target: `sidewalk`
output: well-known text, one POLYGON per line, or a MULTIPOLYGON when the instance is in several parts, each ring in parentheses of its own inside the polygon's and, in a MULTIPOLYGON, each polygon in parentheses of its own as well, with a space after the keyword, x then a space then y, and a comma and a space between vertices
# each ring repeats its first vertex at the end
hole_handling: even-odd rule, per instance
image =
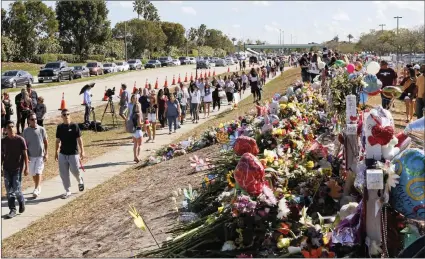
MULTIPOLYGON (((78 184, 71 174, 72 187, 71 188, 72 196, 65 200, 60 198, 64 191, 63 186, 59 175, 52 179, 42 182, 42 189, 41 194, 38 199, 33 199, 32 194, 33 188, 29 188, 23 191, 26 201, 26 210, 22 215, 18 215, 12 219, 4 219, 4 216, 9 213, 7 200, 2 200, 2 218, 1 223, 2 235, 2 239, 6 238, 14 234, 27 227, 35 221, 53 212, 57 209, 75 199, 85 192, 78 192, 78 184)), ((93 188, 135 165, 133 161, 133 145, 129 139, 129 143, 121 146, 116 149, 90 161, 83 165, 85 170, 83 173, 86 191, 93 188)), ((161 130, 157 131, 157 137, 154 143, 143 143, 141 153, 141 160, 144 161, 151 153, 155 149, 174 142, 180 135, 188 132, 200 125, 217 116, 219 112, 212 112, 209 119, 201 119, 198 124, 194 124, 188 121, 178 129, 176 134, 168 135, 168 129, 161 130)), ((223 105, 220 113, 230 109, 231 105, 223 105)), ((244 99, 251 95, 250 91, 246 91, 242 98, 244 99)), ((281 75, 278 72, 277 76, 281 75)))

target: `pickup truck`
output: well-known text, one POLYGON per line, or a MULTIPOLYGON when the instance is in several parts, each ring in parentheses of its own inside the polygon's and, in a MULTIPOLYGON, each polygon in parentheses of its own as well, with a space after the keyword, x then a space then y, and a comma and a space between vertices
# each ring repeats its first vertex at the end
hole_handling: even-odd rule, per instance
POLYGON ((38 78, 38 83, 42 83, 49 80, 59 82, 66 79, 71 81, 72 80, 73 80, 74 75, 73 68, 68 66, 67 62, 62 61, 58 61, 56 62, 52 62, 48 63, 39 71, 38 78))

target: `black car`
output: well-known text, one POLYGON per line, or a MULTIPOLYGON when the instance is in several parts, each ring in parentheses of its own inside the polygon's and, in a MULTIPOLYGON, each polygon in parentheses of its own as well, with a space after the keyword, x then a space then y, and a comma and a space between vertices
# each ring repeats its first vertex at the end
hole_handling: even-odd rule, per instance
POLYGON ((249 63, 251 64, 256 63, 258 63, 258 60, 256 56, 251 56, 249 59, 249 63))
POLYGON ((15 88, 21 86, 28 86, 32 85, 33 81, 33 76, 27 72, 26 71, 18 70, 14 70, 10 71, 7 71, 2 74, 1 79, 1 88, 15 88))
POLYGON ((74 75, 74 79, 78 78, 89 77, 90 77, 90 73, 89 69, 85 66, 74 66, 73 69, 74 75))
POLYGON ((63 61, 59 61, 55 62, 51 62, 46 64, 45 67, 40 70, 38 75, 38 79, 39 83, 43 83, 44 81, 49 80, 53 81, 60 82, 65 79, 72 80, 73 80, 74 76, 73 69, 69 67, 68 66, 67 62, 63 61))
POLYGON ((179 57, 179 62, 180 60, 181 65, 185 65, 190 64, 190 58, 188 57, 179 57))
POLYGON ((171 63, 172 63, 173 59, 169 56, 167 57, 160 57, 159 60, 161 63, 161 65, 162 67, 167 66, 171 63))
POLYGON ((158 60, 150 60, 145 64, 145 68, 154 68, 161 67, 161 62, 158 60))

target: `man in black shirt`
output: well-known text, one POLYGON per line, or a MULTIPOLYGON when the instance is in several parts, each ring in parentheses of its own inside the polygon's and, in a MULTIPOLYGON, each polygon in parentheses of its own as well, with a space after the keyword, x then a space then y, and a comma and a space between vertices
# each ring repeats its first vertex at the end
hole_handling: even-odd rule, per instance
POLYGON ((75 123, 71 123, 70 113, 67 109, 63 109, 61 113, 63 123, 57 126, 56 137, 56 151, 55 160, 59 162, 59 170, 62 181, 66 192, 61 198, 65 199, 69 198, 71 194, 70 190, 71 184, 69 170, 72 173, 79 183, 79 191, 84 191, 84 184, 83 179, 81 175, 80 168, 80 159, 82 160, 85 154, 84 151, 83 142, 81 136, 81 132, 78 125, 75 123), (79 155, 77 144, 78 144, 81 153, 79 155))
MULTIPOLYGON (((396 85, 397 78, 397 74, 396 73, 393 69, 388 67, 388 65, 387 61, 383 60, 380 62, 381 67, 380 69, 376 75, 378 79, 382 82, 382 89, 387 86, 392 86, 396 85)), ((391 99, 386 98, 381 92, 382 103, 382 107, 385 109, 389 109, 389 105, 391 101, 391 99)))
POLYGON ((308 55, 305 53, 301 58, 299 61, 299 62, 301 69, 301 73, 303 82, 310 82, 310 74, 308 72, 309 64, 308 59, 308 55))

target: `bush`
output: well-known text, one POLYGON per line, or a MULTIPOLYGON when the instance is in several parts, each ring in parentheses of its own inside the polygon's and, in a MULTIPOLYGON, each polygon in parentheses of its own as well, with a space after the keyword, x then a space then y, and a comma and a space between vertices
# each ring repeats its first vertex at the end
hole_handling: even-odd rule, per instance
POLYGON ((37 55, 33 58, 32 63, 41 64, 45 64, 49 62, 53 62, 58 60, 58 54, 53 54, 48 53, 44 54, 41 54, 37 55))
POLYGON ((99 62, 104 62, 106 59, 104 55, 88 55, 87 59, 90 60, 96 61, 99 62))

